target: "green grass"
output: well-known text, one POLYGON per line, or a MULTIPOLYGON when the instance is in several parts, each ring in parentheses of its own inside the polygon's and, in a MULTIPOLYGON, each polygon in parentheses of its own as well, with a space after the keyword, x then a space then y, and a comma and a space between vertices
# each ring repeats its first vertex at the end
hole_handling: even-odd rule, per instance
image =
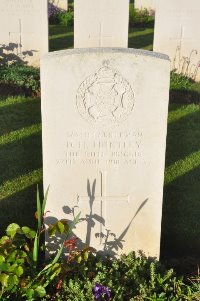
POLYGON ((41 183, 42 179, 42 155, 41 151, 42 147, 41 140, 41 122, 40 99, 35 99, 22 97, 10 97, 6 98, 0 97, 0 174, 0 233, 4 229, 9 222, 15 221, 21 224, 29 224, 34 225, 33 215, 35 208, 36 183, 41 183))
MULTIPOLYGON (((161 251, 162 257, 169 256, 177 256, 199 254, 200 250, 200 131, 200 107, 196 105, 171 104, 169 113, 165 180, 163 211, 161 251)), ((33 214, 35 210, 36 182, 42 184, 42 159, 41 124, 40 99, 26 98, 21 96, 5 98, 0 96, 0 203, 0 221, 1 225, 0 229, 1 233, 10 222, 17 222, 20 224, 34 225, 34 221, 33 214)), ((50 26, 50 42, 51 50, 72 47, 73 43, 73 35, 70 29, 68 32, 63 26, 50 26)), ((152 49, 153 29, 136 29, 134 33, 130 31, 129 40, 129 46, 134 47, 152 49)), ((195 84, 198 91, 200 88, 200 84, 195 84)))
POLYGON ((73 28, 67 28, 66 26, 62 25, 50 25, 49 28, 49 47, 50 51, 60 50, 73 47, 73 38, 74 40, 73 32, 73 28))
POLYGON ((153 34, 154 36, 153 28, 135 28, 129 30, 129 39, 128 44, 129 48, 135 48, 149 50, 153 50, 153 34))
MULTIPOLYGON (((69 48, 73 48, 73 28, 67 28, 66 26, 60 25, 50 25, 49 30, 49 43, 50 51, 52 51, 64 49, 69 48)), ((129 34, 129 48, 137 48, 141 49, 142 48, 148 50, 152 50, 153 48, 153 28, 133 28, 135 29, 130 29, 129 34)))
POLYGON ((167 148, 166 157, 165 182, 164 193, 163 218, 162 231, 162 252, 163 256, 169 254, 176 256, 192 254, 196 254, 200 252, 200 166, 200 109, 199 105, 179 105, 175 104, 170 106, 168 126, 167 148))

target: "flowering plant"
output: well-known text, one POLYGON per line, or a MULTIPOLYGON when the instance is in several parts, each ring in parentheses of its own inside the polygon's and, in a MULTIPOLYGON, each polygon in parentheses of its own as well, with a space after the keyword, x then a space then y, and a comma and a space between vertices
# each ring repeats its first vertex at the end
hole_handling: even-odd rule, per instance
POLYGON ((111 292, 109 288, 104 286, 100 284, 95 284, 94 288, 93 289, 94 300, 98 301, 105 300, 109 301, 111 297, 111 292))
POLYGON ((54 3, 49 2, 48 5, 48 17, 50 18, 57 14, 58 12, 59 14, 62 10, 53 4, 54 3))

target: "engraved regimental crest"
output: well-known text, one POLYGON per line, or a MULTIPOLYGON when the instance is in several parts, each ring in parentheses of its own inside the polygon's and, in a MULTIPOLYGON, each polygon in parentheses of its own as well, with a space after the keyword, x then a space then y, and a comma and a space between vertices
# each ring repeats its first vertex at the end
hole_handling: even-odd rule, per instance
POLYGON ((83 118, 91 122, 98 124, 107 124, 105 125, 113 124, 111 125, 117 124, 126 119, 133 109, 134 105, 134 94, 130 85, 127 80, 122 77, 119 73, 111 68, 109 61, 105 61, 102 66, 95 74, 90 76, 83 81, 80 86, 77 92, 77 107, 80 114, 83 118))

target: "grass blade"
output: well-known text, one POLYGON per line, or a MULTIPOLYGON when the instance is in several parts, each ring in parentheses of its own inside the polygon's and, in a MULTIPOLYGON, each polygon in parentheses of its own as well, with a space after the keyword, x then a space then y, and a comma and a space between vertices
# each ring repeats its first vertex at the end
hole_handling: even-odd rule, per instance
POLYGON ((38 231, 40 230, 41 226, 42 215, 41 208, 41 203, 39 193, 39 188, 37 184, 37 212, 38 226, 38 231))
POLYGON ((49 185, 45 193, 44 199, 42 205, 42 210, 41 208, 42 214, 43 217, 45 209, 48 196, 50 186, 49 185))

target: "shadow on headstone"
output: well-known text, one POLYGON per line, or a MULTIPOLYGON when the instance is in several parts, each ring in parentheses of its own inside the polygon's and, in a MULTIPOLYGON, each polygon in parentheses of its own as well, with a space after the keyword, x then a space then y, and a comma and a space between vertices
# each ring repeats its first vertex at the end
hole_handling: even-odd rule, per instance
POLYGON ((12 43, 7 44, 9 45, 4 44, 0 44, 0 66, 4 65, 8 65, 13 63, 17 63, 24 64, 24 65, 28 64, 28 57, 32 57, 33 56, 35 52, 39 52, 35 50, 21 51, 22 44, 12 43))
MULTIPOLYGON (((87 189, 88 197, 90 212, 83 217, 79 219, 78 223, 86 222, 87 226, 86 236, 84 241, 78 237, 78 244, 77 244, 79 248, 83 248, 87 246, 94 247, 91 245, 91 240, 92 230, 97 223, 104 227, 105 227, 104 231, 94 234, 95 238, 100 238, 101 243, 103 246, 103 250, 98 252, 98 254, 109 255, 112 257, 115 257, 120 249, 123 250, 123 246, 124 238, 128 231, 133 221, 138 214, 146 204, 148 200, 148 198, 144 200, 137 210, 135 214, 128 224, 119 236, 112 232, 112 230, 106 229, 105 219, 101 216, 93 212, 93 206, 95 202, 96 194, 95 195, 96 183, 96 179, 95 179, 91 185, 88 179, 87 181, 87 189)), ((58 251, 60 245, 66 237, 63 235, 58 235, 50 238, 47 233, 46 240, 46 246, 47 254, 53 252, 58 251)), ((75 212, 80 207, 76 206, 71 208, 68 206, 63 206, 63 212, 68 215, 72 215, 74 217, 67 222, 70 224, 76 216, 75 212)), ((51 225, 57 222, 59 220, 56 218, 51 216, 44 219, 47 226, 51 225)), ((76 234, 72 232, 71 236, 76 236, 76 234)))

